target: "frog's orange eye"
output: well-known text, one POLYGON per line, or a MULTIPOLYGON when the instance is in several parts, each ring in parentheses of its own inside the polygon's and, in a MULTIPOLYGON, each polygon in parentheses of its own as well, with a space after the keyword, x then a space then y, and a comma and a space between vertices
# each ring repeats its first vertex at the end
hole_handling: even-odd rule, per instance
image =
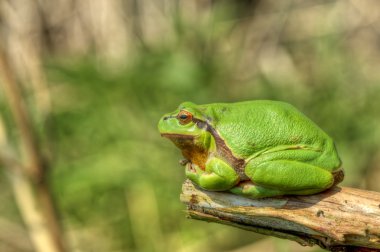
POLYGON ((192 119, 193 115, 189 112, 183 110, 178 113, 177 118, 182 125, 187 124, 192 121, 192 119))

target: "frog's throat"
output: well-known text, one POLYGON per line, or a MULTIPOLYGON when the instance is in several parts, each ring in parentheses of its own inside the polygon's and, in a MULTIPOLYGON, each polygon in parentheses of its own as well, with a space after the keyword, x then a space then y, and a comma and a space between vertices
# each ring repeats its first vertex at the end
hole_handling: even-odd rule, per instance
POLYGON ((166 137, 174 143, 182 152, 183 157, 189 162, 190 162, 196 165, 202 169, 205 170, 205 165, 207 161, 209 153, 209 152, 210 151, 202 146, 196 144, 195 141, 196 137, 191 135, 179 134, 165 133, 161 135, 165 137, 166 137))
POLYGON ((217 131, 206 121, 197 118, 193 118, 193 122, 197 125, 198 128, 206 130, 212 135, 215 141, 217 153, 227 161, 235 170, 240 176, 241 178, 246 177, 245 173, 244 172, 245 163, 244 159, 242 159, 235 157, 230 149, 227 145, 225 141, 221 137, 217 131))
MULTIPOLYGON (((179 149, 183 150, 188 149, 193 150, 197 149, 193 147, 196 145, 194 143, 195 137, 192 135, 179 134, 171 133, 164 133, 160 135, 164 137, 165 137, 172 141, 179 149)), ((189 155, 184 156, 185 158, 190 160, 189 155)), ((197 148, 198 151, 198 149, 200 150, 202 148, 197 148)))

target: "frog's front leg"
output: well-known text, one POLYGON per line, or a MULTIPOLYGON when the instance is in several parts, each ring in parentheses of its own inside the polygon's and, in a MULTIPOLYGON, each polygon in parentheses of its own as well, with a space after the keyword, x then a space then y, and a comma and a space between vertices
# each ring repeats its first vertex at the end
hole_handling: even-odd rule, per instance
POLYGON ((201 187, 207 190, 220 191, 228 190, 234 186, 239 182, 239 177, 235 170, 228 164, 222 160, 215 157, 212 157, 207 161, 205 166, 205 170, 203 170, 195 164, 190 163, 186 164, 186 176, 192 181, 201 187))

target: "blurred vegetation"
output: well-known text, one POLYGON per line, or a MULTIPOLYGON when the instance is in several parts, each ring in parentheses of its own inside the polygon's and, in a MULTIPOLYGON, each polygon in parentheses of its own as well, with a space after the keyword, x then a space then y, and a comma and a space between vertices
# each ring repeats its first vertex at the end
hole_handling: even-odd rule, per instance
MULTIPOLYGON (((121 50, 107 54, 113 34, 124 34, 125 30, 105 32, 96 32, 95 25, 86 32, 95 36, 88 39, 73 37, 73 46, 67 39, 57 40, 59 20, 48 25, 36 54, 37 64, 48 86, 52 107, 46 121, 38 122, 43 147, 52 160, 51 181, 66 235, 73 251, 230 251, 258 251, 261 236, 233 228, 187 220, 179 199, 184 172, 178 162, 181 153, 168 141, 160 138, 155 125, 162 114, 174 110, 181 102, 188 100, 196 103, 229 102, 254 99, 272 99, 290 102, 306 114, 335 139, 346 173, 345 185, 379 191, 380 165, 380 116, 380 75, 374 70, 380 64, 373 23, 379 20, 379 15, 365 12, 375 7, 364 3, 336 1, 285 1, 285 3, 253 1, 230 2, 196 1, 192 4, 177 5, 181 1, 160 1, 157 6, 146 1, 122 1, 124 16, 136 3, 134 18, 126 18, 126 27, 134 32, 127 43, 115 36, 121 50), (358 21, 352 19, 358 12, 365 17, 358 21)), ((17 223, 21 223, 9 187, 3 174, 0 178, 0 215, 17 223)), ((272 238, 277 243, 264 245, 265 250, 286 251, 302 251, 307 249, 272 238)), ((20 82, 31 83, 34 75, 20 74, 24 66, 15 59, 15 71, 19 73, 20 82)), ((38 97, 30 93, 26 83, 26 97, 32 111, 38 97)), ((2 101, 1 110, 8 128, 12 128, 12 122, 2 101)), ((44 3, 44 14, 51 18, 46 11, 51 4, 44 3)), ((63 23, 60 28, 68 35, 67 28, 63 23)), ((62 1, 55 1, 61 6, 65 6, 62 1)), ((81 5, 76 2, 79 14, 81 5)), ((93 14, 100 10, 94 7, 93 14)), ((11 41, 12 33, 6 38, 11 41)))

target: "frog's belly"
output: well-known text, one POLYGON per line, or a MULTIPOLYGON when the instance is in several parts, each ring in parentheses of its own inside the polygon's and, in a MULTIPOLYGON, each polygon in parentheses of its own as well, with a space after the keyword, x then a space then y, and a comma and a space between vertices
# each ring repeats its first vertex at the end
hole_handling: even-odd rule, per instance
POLYGON ((199 146, 194 143, 194 137, 192 136, 177 135, 173 134, 169 135, 166 136, 180 149, 181 149, 183 157, 192 163, 196 165, 202 169, 205 170, 205 165, 207 161, 209 155, 208 150, 203 148, 199 146))
POLYGON ((208 153, 207 151, 195 146, 191 147, 193 148, 187 148, 183 150, 182 151, 183 156, 193 164, 197 165, 199 167, 203 170, 205 170, 205 165, 207 161, 208 157, 208 153))

